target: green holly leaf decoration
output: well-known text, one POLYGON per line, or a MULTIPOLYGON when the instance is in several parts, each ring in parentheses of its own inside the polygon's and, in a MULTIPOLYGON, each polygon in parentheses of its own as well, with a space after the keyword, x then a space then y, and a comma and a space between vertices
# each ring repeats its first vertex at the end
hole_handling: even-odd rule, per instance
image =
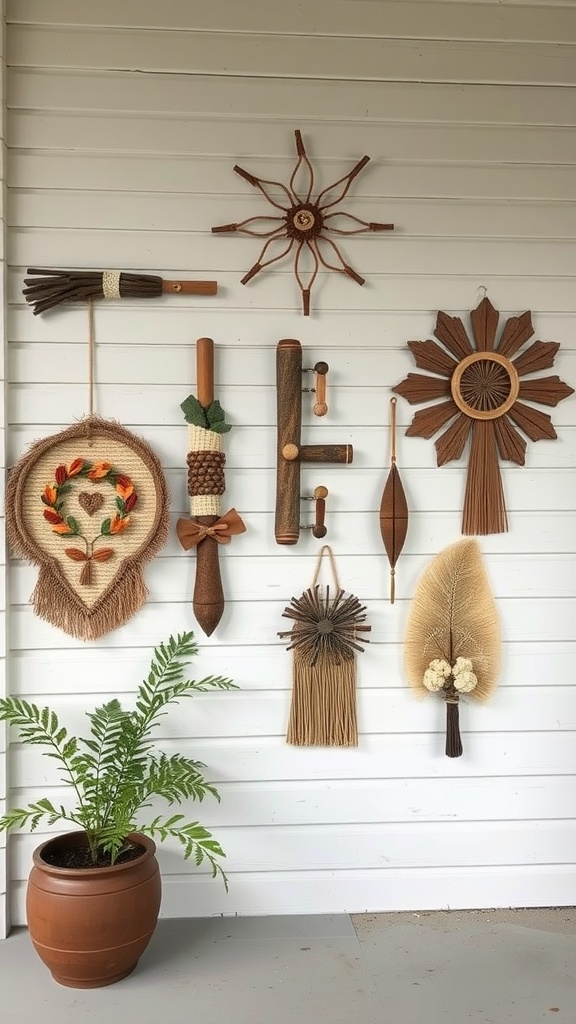
POLYGON ((193 395, 189 395, 187 399, 181 404, 181 408, 184 412, 185 420, 189 423, 220 434, 228 432, 232 427, 225 422, 225 414, 218 400, 213 401, 209 406, 203 407, 200 403, 193 395))
POLYGON ((184 413, 185 419, 190 424, 203 427, 208 428, 208 423, 204 409, 199 402, 193 395, 189 395, 181 405, 181 408, 184 413))
POLYGON ((218 400, 214 400, 206 410, 206 414, 210 429, 218 433, 223 433, 227 432, 231 429, 230 425, 225 423, 225 414, 218 400))

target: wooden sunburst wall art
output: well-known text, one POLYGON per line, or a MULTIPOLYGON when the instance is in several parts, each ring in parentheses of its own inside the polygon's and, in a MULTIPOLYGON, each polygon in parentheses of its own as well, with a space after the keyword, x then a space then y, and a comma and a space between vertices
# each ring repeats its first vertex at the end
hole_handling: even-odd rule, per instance
POLYGON ((303 313, 307 317, 310 312, 310 291, 321 267, 344 275, 363 285, 366 281, 345 260, 332 236, 341 237, 363 233, 394 230, 392 223, 369 222, 336 208, 346 196, 354 180, 370 160, 368 155, 363 156, 348 173, 324 189, 314 198, 314 169, 307 155, 300 131, 295 131, 297 160, 288 184, 258 177, 236 165, 234 171, 259 190, 277 213, 250 217, 242 221, 212 227, 212 233, 240 233, 265 240, 257 260, 240 281, 245 285, 264 269, 294 253, 294 273, 302 295, 303 313), (295 184, 300 172, 304 180, 301 188, 295 184))
POLYGON ((552 368, 560 343, 536 341, 525 347, 534 332, 530 311, 508 318, 497 341, 499 313, 485 297, 471 313, 472 341, 459 318, 439 311, 434 334, 438 340, 412 341, 408 343, 418 368, 429 372, 423 374, 411 373, 392 390, 414 405, 440 400, 415 414, 406 432, 408 436, 429 438, 446 427, 435 443, 438 466, 461 457, 470 439, 462 523, 462 534, 484 535, 508 531, 508 524, 499 460, 504 459, 524 466, 527 445, 522 433, 533 441, 558 437, 550 417, 526 402, 554 406, 575 391, 557 376, 534 377, 535 372, 552 368))

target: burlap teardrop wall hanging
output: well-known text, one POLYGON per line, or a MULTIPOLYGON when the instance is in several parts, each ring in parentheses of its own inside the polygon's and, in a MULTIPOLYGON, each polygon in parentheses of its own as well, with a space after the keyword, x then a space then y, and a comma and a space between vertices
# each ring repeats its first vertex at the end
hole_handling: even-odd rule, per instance
POLYGON ((93 311, 89 303, 90 366, 89 413, 83 420, 33 444, 10 472, 6 491, 6 523, 8 542, 13 553, 40 567, 39 576, 30 601, 37 615, 72 636, 92 641, 127 622, 142 606, 148 596, 143 577, 143 565, 159 551, 168 537, 169 513, 168 492, 161 464, 146 442, 118 424, 93 414, 93 360, 94 338, 93 311))

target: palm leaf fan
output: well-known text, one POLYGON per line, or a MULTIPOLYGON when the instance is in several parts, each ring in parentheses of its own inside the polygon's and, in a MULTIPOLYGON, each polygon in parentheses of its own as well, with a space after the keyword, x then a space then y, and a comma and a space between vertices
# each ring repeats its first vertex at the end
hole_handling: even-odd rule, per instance
POLYGON ((356 706, 356 672, 355 653, 365 650, 358 638, 364 643, 370 642, 363 635, 371 630, 371 626, 365 624, 365 609, 354 595, 347 595, 339 585, 332 550, 325 544, 320 552, 312 586, 298 598, 293 598, 282 614, 295 622, 290 630, 277 633, 282 638, 290 638, 291 642, 287 649, 293 651, 293 688, 287 741, 293 745, 356 746, 358 741, 356 706), (329 554, 336 586, 336 595, 332 597, 328 585, 323 593, 316 581, 324 552, 329 554))
POLYGON ((499 620, 479 544, 475 539, 464 539, 444 549, 430 563, 420 578, 408 617, 404 652, 406 677, 417 696, 423 697, 432 692, 438 692, 446 702, 447 712, 446 754, 450 757, 461 756, 462 748, 459 727, 459 701, 462 693, 479 702, 487 702, 495 687, 500 667, 501 643, 499 620))
POLYGON ((379 515, 381 532, 384 545, 390 564, 390 602, 394 604, 395 596, 395 567, 405 542, 408 525, 408 510, 406 498, 396 461, 396 411, 397 399, 393 397, 390 401, 391 457, 391 466, 382 496, 379 515))

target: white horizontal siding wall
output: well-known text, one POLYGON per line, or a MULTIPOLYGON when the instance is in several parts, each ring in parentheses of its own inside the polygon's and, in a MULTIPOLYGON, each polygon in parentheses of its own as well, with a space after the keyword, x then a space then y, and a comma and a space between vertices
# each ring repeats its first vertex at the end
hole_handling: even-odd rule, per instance
MULTIPOLYGON (((229 894, 168 847, 161 848, 165 916, 573 904, 576 880, 576 688, 573 669, 576 652, 576 399, 570 398, 553 411, 559 441, 529 444, 526 467, 503 468, 511 532, 481 541, 501 614, 505 641, 502 683, 490 706, 462 708, 465 755, 454 762, 443 757, 443 707, 415 702, 403 683, 401 640, 415 582, 432 555, 459 536, 465 464, 436 469, 433 442, 399 437, 399 457, 411 512, 395 607, 387 602, 388 574, 376 515, 387 470, 389 389, 414 367, 405 342, 431 336, 438 308, 466 317, 486 290, 503 317, 532 308, 537 337, 562 343, 554 371, 574 386, 576 379, 575 250, 576 7, 572 4, 306 0, 301 4, 103 0, 96 6, 65 0, 8 2, 9 460, 13 463, 33 439, 53 432, 86 412, 86 312, 78 307, 35 318, 20 296, 26 266, 106 268, 219 279, 219 296, 97 306, 96 408, 147 438, 167 469, 174 521, 187 507, 185 465, 187 433, 178 406, 195 385, 195 339, 206 335, 215 339, 217 393, 235 429, 227 437, 227 498, 244 516, 249 531, 220 554, 227 604, 220 628, 202 644, 195 671, 231 673, 241 690, 198 698, 163 723, 165 746, 201 757, 222 792, 222 804, 199 809, 228 852, 229 894), (358 661, 361 739, 357 750, 293 749, 284 743, 291 684, 291 659, 276 636, 284 606, 310 583, 319 544, 305 533, 296 549, 278 548, 273 537, 275 474, 275 346, 283 336, 302 340, 306 366, 325 358, 330 364, 328 417, 316 421, 304 401, 306 443, 351 442, 355 451, 352 467, 303 467, 304 492, 323 482, 329 489, 327 524, 343 584, 368 606, 373 642, 358 661), (396 222, 394 234, 345 241, 346 256, 367 279, 365 287, 322 274, 310 319, 302 319, 293 275, 285 264, 243 288, 239 280, 258 255, 255 240, 211 235, 210 226, 266 212, 266 205, 232 169, 234 164, 286 181, 294 164, 293 129, 300 128, 323 188, 367 152, 373 159, 354 185, 345 208, 363 217, 396 222)), ((88 648, 34 617, 28 603, 37 570, 13 559, 10 564, 9 684, 11 691, 51 702, 71 728, 82 728, 82 711, 115 692, 129 701, 156 641, 194 625, 190 604, 195 560, 181 551, 174 533, 146 574, 151 599, 132 621, 88 648)), ((51 763, 15 742, 10 762, 14 798, 65 797, 51 763)), ((23 892, 35 836, 12 839, 12 919, 23 922, 23 892)), ((406 428, 412 411, 399 402, 400 425, 406 428)))
MULTIPOLYGON (((0 398, 1 414, 0 457, 2 476, 2 507, 0 514, 0 697, 6 694, 6 560, 3 497, 3 483, 6 463, 5 456, 6 437, 5 402, 5 368, 6 256, 5 245, 6 223, 6 197, 5 178, 6 156, 5 127, 5 26, 4 5, 2 2, 0 24, 0 93, 2 98, 0 105, 0 305, 0 398)), ((7 889, 6 834, 0 835, 0 939, 7 935, 9 928, 7 889)), ((7 731, 4 723, 0 723, 0 814, 4 813, 6 807, 7 785, 7 731)))

